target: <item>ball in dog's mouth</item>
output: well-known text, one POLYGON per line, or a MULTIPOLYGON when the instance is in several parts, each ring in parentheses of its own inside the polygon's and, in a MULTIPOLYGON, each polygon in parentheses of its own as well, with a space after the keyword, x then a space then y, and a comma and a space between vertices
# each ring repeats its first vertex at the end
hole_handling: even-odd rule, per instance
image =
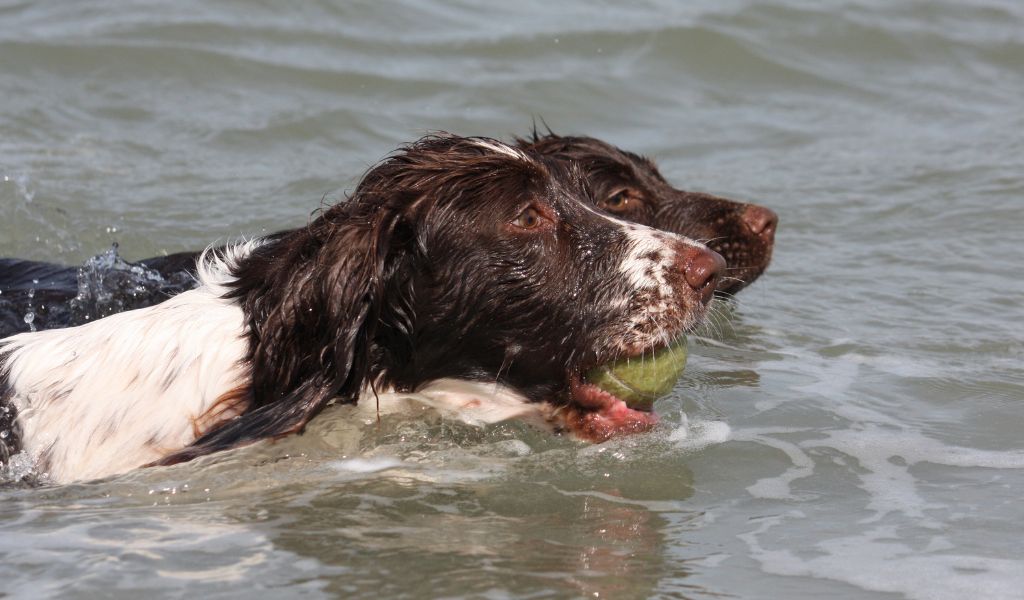
POLYGON ((685 336, 652 354, 629 357, 592 369, 585 377, 586 381, 623 400, 630 409, 648 411, 652 410, 654 401, 668 394, 684 371, 688 355, 685 336))
POLYGON ((662 348, 628 357, 590 369, 582 378, 576 378, 571 382, 572 407, 566 421, 568 427, 583 438, 599 442, 620 434, 644 432, 652 428, 657 421, 657 416, 652 411, 655 400, 668 394, 685 369, 687 350, 685 336, 662 348))

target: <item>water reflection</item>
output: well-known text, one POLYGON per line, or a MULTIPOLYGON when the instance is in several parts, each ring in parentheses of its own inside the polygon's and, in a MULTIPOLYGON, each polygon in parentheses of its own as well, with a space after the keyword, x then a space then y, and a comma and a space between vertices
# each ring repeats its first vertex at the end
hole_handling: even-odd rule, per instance
POLYGON ((48 567, 39 555, 17 555, 22 545, 50 548, 57 540, 75 547, 81 561, 97 565, 83 589, 101 590, 115 581, 136 591, 205 582, 214 589, 242 580, 259 582, 262 587, 340 596, 411 597, 487 594, 607 597, 649 597, 667 573, 677 580, 690 574, 686 564, 667 564, 666 514, 677 521, 693 491, 693 475, 679 457, 666 457, 655 438, 597 448, 507 425, 484 428, 466 426, 430 416, 385 415, 379 423, 362 419, 353 407, 337 407, 303 436, 164 469, 141 470, 106 482, 5 491, 0 521, 0 554, 7 568, 48 570, 47 578, 71 585, 71 571, 48 567))

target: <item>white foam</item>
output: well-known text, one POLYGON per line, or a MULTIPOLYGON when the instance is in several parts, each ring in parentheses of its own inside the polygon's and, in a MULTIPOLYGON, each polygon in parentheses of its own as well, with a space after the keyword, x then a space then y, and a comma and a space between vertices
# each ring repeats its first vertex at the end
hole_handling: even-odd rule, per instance
POLYGON ((893 527, 877 527, 861 534, 830 539, 814 544, 814 557, 803 558, 788 550, 773 550, 762 547, 758 536, 789 519, 806 517, 802 512, 794 511, 787 514, 765 519, 758 530, 738 536, 748 544, 752 556, 766 573, 789 576, 802 576, 843 582, 865 590, 902 594, 911 599, 934 600, 959 600, 963 598, 982 598, 989 599, 1020 598, 1024 585, 1024 560, 988 557, 949 553, 949 543, 941 536, 937 536, 924 550, 916 549, 898 541, 901 537, 893 527))
POLYGON ((728 424, 722 421, 692 420, 683 415, 682 423, 669 433, 668 439, 678 448, 689 451, 698 451, 713 445, 721 444, 731 439, 732 431, 728 424))
POLYGON ((355 458, 336 461, 332 462, 331 466, 340 471, 364 474, 369 473, 375 473, 395 468, 405 466, 401 460, 390 457, 376 457, 374 458, 355 458))
MULTIPOLYGON (((887 355, 875 357, 852 353, 834 357, 823 357, 819 352, 793 348, 778 352, 792 358, 790 363, 799 364, 801 373, 810 383, 792 386, 793 396, 803 398, 814 397, 827 401, 828 407, 838 415, 854 421, 865 420, 899 425, 900 421, 882 413, 849 400, 854 385, 863 378, 862 368, 872 369, 900 377, 931 377, 948 374, 940 365, 896 355, 887 355)), ((763 377, 776 371, 787 377, 793 375, 787 367, 781 367, 775 362, 765 362, 755 367, 763 377)), ((766 412, 788 402, 785 397, 758 399, 754 405, 758 411, 766 412)), ((844 340, 833 340, 837 345, 844 340)))
MULTIPOLYGON (((870 423, 853 429, 831 432, 825 445, 836 447, 847 446, 859 457, 863 455, 883 455, 887 457, 900 457, 909 464, 925 462, 954 467, 975 467, 1005 469, 1017 469, 1024 468, 1024 450, 991 451, 950 445, 928 437, 918 432, 906 429, 888 429, 870 423)), ((808 442, 803 445, 820 445, 820 442, 808 442)))
POLYGON ((764 477, 745 489, 754 497, 769 499, 796 499, 791 491, 792 481, 811 476, 814 471, 814 463, 810 456, 796 444, 772 437, 768 434, 790 433, 794 430, 786 429, 769 429, 761 430, 747 429, 734 434, 734 439, 758 443, 782 451, 794 465, 781 474, 774 477, 764 477))
MULTIPOLYGON (((863 470, 858 473, 862 488, 870 494, 868 508, 877 512, 872 520, 878 520, 890 513, 897 512, 916 519, 924 519, 924 510, 936 507, 926 502, 918 492, 915 478, 909 471, 910 466, 922 462, 955 467, 977 467, 999 469, 1024 469, 1024 451, 988 451, 948 445, 906 428, 892 429, 868 423, 854 428, 828 432, 825 438, 803 442, 800 446, 834 448, 856 459, 863 470)), ((926 520, 918 524, 939 527, 937 523, 926 520)))
POLYGON ((814 475, 814 461, 805 450, 821 448, 837 450, 857 461, 861 468, 855 472, 860 480, 860 487, 868 493, 870 498, 867 508, 876 512, 869 521, 877 520, 891 513, 900 513, 916 519, 926 519, 918 524, 935 527, 939 525, 925 518, 925 510, 933 507, 918 492, 916 479, 908 469, 919 462, 953 467, 1007 469, 1024 469, 1024 450, 990 451, 949 445, 904 427, 896 428, 870 423, 859 423, 850 428, 825 432, 823 437, 796 443, 778 439, 775 435, 798 433, 799 429, 774 428, 741 430, 733 434, 734 439, 753 442, 779 450, 789 458, 793 465, 780 475, 761 478, 746 489, 753 497, 771 499, 796 499, 790 488, 793 481, 814 475))

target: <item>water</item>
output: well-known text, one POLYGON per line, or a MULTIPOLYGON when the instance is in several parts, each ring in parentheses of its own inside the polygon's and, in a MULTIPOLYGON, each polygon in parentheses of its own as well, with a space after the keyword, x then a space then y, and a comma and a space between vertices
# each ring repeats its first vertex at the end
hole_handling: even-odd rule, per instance
POLYGON ((460 597, 1023 598, 1024 484, 1024 319, 1021 314, 1024 214, 1024 8, 1014 1, 813 3, 732 1, 619 5, 548 1, 477 9, 471 3, 305 4, 283 10, 270 3, 0 3, 0 254, 78 264, 117 243, 130 260, 303 224, 322 199, 337 199, 365 168, 400 143, 433 129, 503 137, 525 133, 536 116, 561 133, 586 133, 650 155, 679 186, 762 202, 782 216, 773 267, 692 351, 687 376, 658 408, 666 424, 649 435, 589 447, 513 425, 474 429, 427 414, 376 420, 337 408, 304 437, 172 469, 143 471, 98 484, 0 488, 0 591, 16 597, 235 595, 266 592, 282 597, 460 597))

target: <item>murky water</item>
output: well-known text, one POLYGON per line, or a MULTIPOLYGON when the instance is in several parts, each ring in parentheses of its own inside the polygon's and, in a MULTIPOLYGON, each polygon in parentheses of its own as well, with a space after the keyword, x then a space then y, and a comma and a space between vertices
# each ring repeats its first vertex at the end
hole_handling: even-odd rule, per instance
POLYGON ((513 424, 481 429, 449 422, 427 411, 375 420, 354 408, 334 409, 304 437, 170 469, 139 472, 102 483, 36 488, 0 487, 0 593, 18 597, 236 595, 380 597, 1024 598, 1024 405, 1024 243, 1024 6, 1014 1, 817 3, 732 1, 601 6, 586 2, 510 4, 477 9, 469 3, 305 3, 284 9, 270 3, 0 3, 0 255, 79 263, 119 242, 124 257, 139 258, 301 224, 324 197, 337 198, 366 167, 398 144, 433 129, 505 137, 526 132, 538 116, 559 132, 595 135, 654 157, 678 185, 765 203, 782 216, 773 266, 692 352, 687 378, 658 406, 666 424, 651 434, 589 447, 513 424))

